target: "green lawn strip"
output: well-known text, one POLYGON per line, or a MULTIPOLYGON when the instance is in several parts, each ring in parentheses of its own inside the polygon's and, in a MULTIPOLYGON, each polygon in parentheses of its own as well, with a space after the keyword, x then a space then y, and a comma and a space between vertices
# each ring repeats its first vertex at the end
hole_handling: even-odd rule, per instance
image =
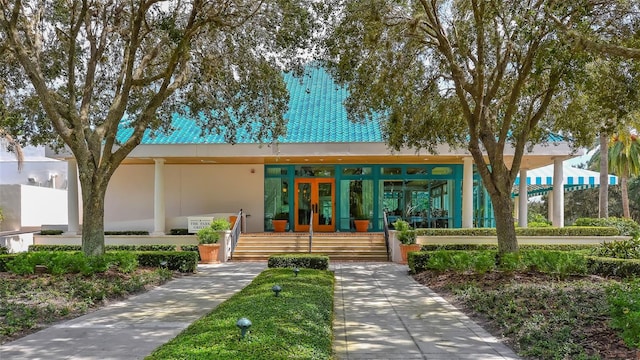
POLYGON ((145 359, 313 359, 330 359, 332 348, 332 330, 334 279, 332 272, 307 269, 302 269, 296 278, 290 268, 275 268, 266 270, 256 277, 253 282, 190 326, 171 341, 157 349, 145 359), (236 322, 243 317, 247 318, 253 323, 246 337, 242 340, 236 322), (282 290, 277 298, 271 288, 275 285, 280 285, 282 290))

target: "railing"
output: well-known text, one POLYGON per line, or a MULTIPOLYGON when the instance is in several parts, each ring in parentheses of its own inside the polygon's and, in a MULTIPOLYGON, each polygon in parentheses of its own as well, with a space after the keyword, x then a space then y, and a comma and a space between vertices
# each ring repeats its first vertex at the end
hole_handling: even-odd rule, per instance
POLYGON ((383 226, 385 242, 387 254, 388 261, 391 261, 391 256, 389 240, 389 230, 387 212, 383 210, 383 226))
POLYGON ((240 236, 242 231, 243 211, 241 208, 237 215, 235 223, 231 230, 231 240, 228 246, 228 258, 232 258, 240 236))
POLYGON ((311 211, 309 225, 309 247, 308 252, 311 253, 312 251, 313 232, 313 225, 314 213, 312 209, 311 211))

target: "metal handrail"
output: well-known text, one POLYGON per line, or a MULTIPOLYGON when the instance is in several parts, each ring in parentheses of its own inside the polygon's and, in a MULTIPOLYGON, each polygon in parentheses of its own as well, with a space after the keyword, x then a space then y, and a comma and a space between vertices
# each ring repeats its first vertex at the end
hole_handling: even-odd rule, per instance
POLYGON ((314 212, 315 211, 311 210, 309 225, 309 247, 308 252, 311 253, 312 251, 313 232, 313 224, 314 212))
POLYGON ((383 226, 385 242, 387 254, 388 261, 391 261, 391 256, 389 240, 389 230, 387 212, 383 210, 383 226))
POLYGON ((228 249, 229 258, 232 258, 240 236, 242 232, 243 211, 241 208, 237 215, 236 221, 231 230, 231 240, 228 249))

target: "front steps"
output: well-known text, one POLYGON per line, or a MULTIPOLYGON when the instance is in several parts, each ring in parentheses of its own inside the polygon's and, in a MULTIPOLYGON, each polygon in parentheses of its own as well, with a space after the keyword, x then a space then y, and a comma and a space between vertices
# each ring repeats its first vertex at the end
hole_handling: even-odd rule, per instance
MULTIPOLYGON (((388 261, 384 233, 314 233, 311 253, 328 255, 331 261, 388 261)), ((296 253, 308 253, 309 247, 309 233, 293 233, 243 233, 240 237, 231 261, 266 261, 271 254, 296 253)))

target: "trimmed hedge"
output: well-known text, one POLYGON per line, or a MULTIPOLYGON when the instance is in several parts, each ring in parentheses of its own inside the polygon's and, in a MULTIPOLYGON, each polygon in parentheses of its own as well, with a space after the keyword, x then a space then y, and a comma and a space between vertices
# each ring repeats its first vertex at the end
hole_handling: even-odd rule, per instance
POLYGON ((588 266, 585 256, 567 251, 543 250, 527 250, 516 253, 505 254, 499 257, 497 251, 493 250, 470 251, 466 250, 439 250, 437 251, 415 252, 409 253, 408 260, 410 272, 414 274, 427 270, 447 271, 452 270, 460 272, 471 271, 477 273, 500 270, 510 271, 521 270, 538 271, 543 273, 556 274, 560 276, 567 276, 573 274, 584 274, 588 272, 588 266))
MULTIPOLYGON (((145 244, 141 245, 105 245, 105 251, 176 251, 178 246, 168 244, 150 245, 145 244)), ((30 245, 28 249, 29 252, 44 251, 81 251, 81 245, 55 245, 40 244, 36 245, 30 245)))
POLYGON ((271 255, 268 260, 268 268, 291 268, 295 267, 322 270, 328 270, 329 266, 329 257, 325 255, 309 254, 280 254, 276 255, 271 255))
POLYGON ((79 273, 87 275, 104 272, 112 267, 116 267, 122 272, 129 273, 135 270, 138 266, 138 262, 134 253, 128 252, 111 252, 99 257, 90 257, 78 252, 24 252, 19 254, 11 261, 6 264, 8 270, 13 273, 22 275, 29 274, 34 274, 36 270, 36 266, 43 266, 45 271, 55 275, 59 275, 73 273, 79 273))
POLYGON ((149 235, 149 231, 133 231, 129 230, 127 231, 106 231, 105 230, 104 235, 149 235))
POLYGON ((0 255, 8 254, 9 252, 7 247, 1 246, 0 247, 0 255))
POLYGON ((188 229, 186 228, 175 228, 170 230, 170 235, 188 235, 188 229))
POLYGON ((606 276, 627 277, 640 276, 640 260, 632 259, 620 259, 603 257, 587 256, 587 265, 590 273, 595 275, 606 276))
POLYGON ((185 273, 190 272, 196 272, 199 257, 198 254, 190 251, 146 251, 144 252, 136 252, 136 253, 140 266, 159 267, 164 267, 168 269, 185 273))
POLYGON ((64 231, 62 230, 41 230, 40 233, 40 235, 59 235, 63 234, 64 231))
POLYGON ((181 245, 180 248, 181 251, 191 251, 198 252, 198 245, 181 245))
MULTIPOLYGON (((575 226, 571 227, 561 227, 563 228, 551 227, 524 228, 516 227, 516 234, 519 236, 616 236, 620 235, 620 231, 614 227, 599 227, 593 226, 589 227, 585 226, 575 226)), ((418 236, 497 236, 495 228, 474 228, 454 229, 431 228, 427 229, 419 229, 415 230, 418 236)))
MULTIPOLYGON (((591 250, 597 248, 599 244, 520 244, 519 246, 520 250, 557 250, 564 251, 587 250, 591 250)), ((452 250, 497 250, 498 248, 497 244, 425 244, 421 246, 421 251, 452 250)))
POLYGON ((7 272, 8 270, 7 264, 15 259, 18 255, 19 254, 3 254, 5 255, 0 255, 0 272, 7 272))
POLYGON ((629 219, 613 217, 607 218, 578 218, 575 222, 575 226, 607 227, 614 227, 618 229, 621 235, 626 236, 633 236, 640 235, 640 225, 633 220, 629 219))

